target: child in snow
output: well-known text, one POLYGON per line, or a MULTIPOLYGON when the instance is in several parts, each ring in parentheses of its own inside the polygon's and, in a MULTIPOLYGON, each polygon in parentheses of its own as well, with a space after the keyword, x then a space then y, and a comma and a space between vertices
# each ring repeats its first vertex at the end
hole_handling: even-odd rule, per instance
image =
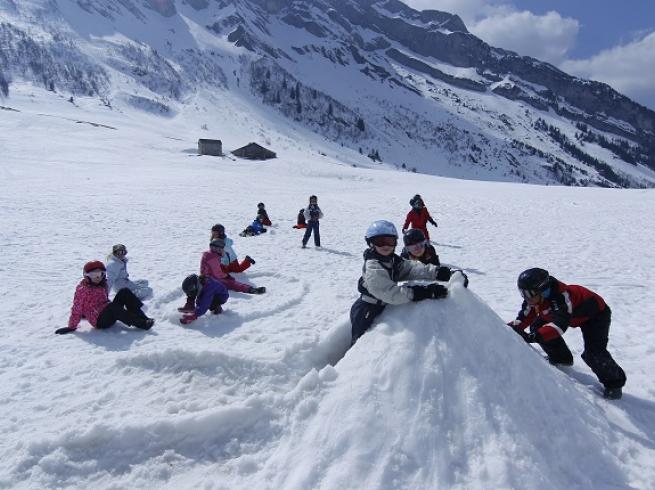
POLYGON ((267 232, 267 230, 263 224, 263 218, 258 215, 253 221, 251 225, 247 227, 238 235, 242 236, 255 236, 267 232))
POLYGON ((226 272, 239 273, 243 272, 249 268, 250 266, 255 264, 255 261, 248 254, 243 261, 239 262, 237 255, 233 248, 233 240, 226 236, 224 225, 217 224, 212 227, 211 232, 210 242, 215 239, 220 239, 224 240, 225 246, 223 255, 220 263, 226 268, 226 272))
POLYGON ((307 227, 306 223, 306 219, 304 215, 305 208, 301 208, 298 214, 297 219, 297 224, 292 227, 295 229, 304 229, 307 227))
POLYGON ((141 301, 151 296, 153 291, 148 285, 148 280, 139 280, 133 281, 129 279, 129 275, 127 271, 127 265, 128 259, 126 256, 127 250, 124 244, 117 244, 112 247, 112 252, 107 258, 107 281, 109 290, 117 293, 121 289, 126 288, 130 289, 141 301))
MULTIPOLYGON (((201 275, 219 282, 228 289, 244 293, 253 294, 262 294, 266 292, 266 287, 255 287, 238 281, 228 274, 227 268, 221 264, 221 259, 224 252, 225 243, 223 239, 218 238, 210 241, 210 250, 204 252, 201 259, 200 270, 201 275)), ((184 312, 188 311, 193 308, 195 298, 187 296, 186 304, 177 310, 184 312)))
POLYGON ((352 346, 371 326, 373 321, 385 308, 387 304, 400 304, 428 299, 437 299, 446 297, 449 289, 439 284, 404 286, 397 285, 398 281, 406 281, 414 279, 447 280, 439 276, 440 267, 415 261, 406 260, 395 254, 398 236, 395 226, 388 221, 380 220, 371 224, 367 230, 365 238, 369 247, 364 253, 363 273, 358 282, 358 290, 361 295, 351 307, 350 316, 352 327, 352 346))
POLYGON ((547 270, 531 267, 520 274, 517 282, 518 288, 523 298, 522 308, 516 319, 508 323, 527 343, 538 343, 547 355, 547 359, 552 365, 573 365, 573 357, 562 336, 568 327, 580 327, 584 342, 584 350, 581 357, 604 386, 604 397, 610 399, 619 399, 622 395, 622 388, 626 381, 625 372, 615 361, 607 350, 608 336, 611 319, 611 310, 602 297, 590 290, 578 285, 567 285, 550 276, 547 270), (529 333, 524 332, 529 326, 529 333))
POLYGON ((437 279, 441 281, 448 281, 454 272, 458 272, 462 275, 464 287, 468 287, 469 281, 467 276, 462 270, 456 269, 455 270, 440 265, 439 257, 434 248, 426 239, 421 230, 417 229, 410 229, 404 233, 403 237, 404 247, 401 253, 401 257, 408 260, 415 260, 425 264, 431 264, 439 267, 437 279))
POLYGON ((154 319, 148 318, 141 309, 143 303, 127 288, 120 289, 111 302, 108 298, 108 288, 105 265, 100 261, 93 261, 85 264, 83 271, 83 278, 76 288, 68 326, 56 330, 55 334, 67 334, 76 330, 83 317, 95 328, 104 329, 111 327, 117 321, 146 330, 150 329, 154 323, 154 319))
POLYGON ((306 248, 307 243, 313 232, 315 246, 320 247, 320 241, 319 220, 323 218, 323 214, 317 203, 317 196, 313 195, 309 197, 309 205, 304 210, 304 215, 307 227, 302 241, 302 248, 306 248))
POLYGON ((209 310, 214 314, 219 314, 223 311, 221 305, 225 303, 229 297, 228 289, 220 282, 208 277, 201 275, 192 274, 186 277, 182 284, 182 288, 187 297, 192 299, 192 306, 188 309, 179 309, 186 314, 179 321, 185 325, 194 321, 199 317, 203 315, 209 310))
POLYGON ((438 226, 431 216, 425 205, 421 196, 417 194, 409 201, 412 208, 408 213, 402 230, 404 234, 410 227, 420 229, 423 233, 428 241, 431 240, 427 228, 427 223, 429 222, 436 227, 438 226))
POLYGON ((265 226, 271 226, 272 224, 266 211, 264 203, 260 202, 257 206, 258 209, 257 214, 258 218, 260 215, 262 218, 262 224, 265 226))

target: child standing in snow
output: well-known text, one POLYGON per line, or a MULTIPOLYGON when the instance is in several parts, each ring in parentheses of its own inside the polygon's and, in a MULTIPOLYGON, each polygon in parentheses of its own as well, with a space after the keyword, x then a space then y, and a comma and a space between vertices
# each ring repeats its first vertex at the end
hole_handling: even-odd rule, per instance
POLYGON ((418 229, 422 231, 427 241, 431 240, 427 228, 427 223, 430 222, 433 226, 438 227, 437 223, 434 221, 426 207, 422 198, 418 193, 409 201, 412 208, 408 213, 402 230, 404 234, 410 227, 418 229))
POLYGON ((398 236, 395 226, 388 221, 380 220, 371 224, 367 230, 365 238, 369 247, 364 253, 363 273, 358 282, 358 290, 361 295, 351 307, 350 316, 352 327, 352 335, 351 346, 371 327, 373 321, 385 308, 388 304, 400 304, 428 299, 437 299, 447 297, 448 289, 442 285, 437 284, 408 286, 401 286, 396 283, 413 279, 446 280, 439 276, 439 268, 435 265, 406 260, 395 254, 398 236))
POLYGON ((562 336, 568 327, 580 327, 584 342, 584 350, 582 358, 604 386, 604 397, 610 399, 619 399, 622 395, 622 388, 626 381, 626 374, 607 350, 609 328, 611 321, 611 310, 601 296, 581 286, 564 284, 553 277, 544 269, 532 268, 521 273, 517 282, 518 288, 523 298, 523 304, 516 319, 508 323, 527 343, 538 343, 547 355, 551 364, 569 366, 573 364, 573 356, 562 336), (529 326, 529 333, 524 332, 529 326))
POLYGON ((143 303, 127 288, 120 289, 112 301, 108 299, 108 288, 105 265, 99 260, 86 263, 83 269, 83 278, 76 288, 68 326, 56 330, 55 334, 67 334, 76 330, 83 317, 95 328, 104 329, 111 327, 117 321, 146 330, 150 329, 154 325, 154 320, 147 317, 141 309, 143 303))
POLYGON ((148 285, 148 280, 139 280, 133 281, 129 279, 129 275, 127 271, 127 264, 128 260, 126 247, 122 244, 117 244, 112 247, 112 252, 107 258, 107 281, 109 290, 116 293, 123 288, 129 288, 141 301, 151 296, 153 291, 148 285))
POLYGON ((258 207, 257 216, 262 218, 262 224, 265 226, 271 226, 272 224, 266 211, 264 203, 260 202, 257 206, 258 207))
POLYGON ((320 241, 319 220, 323 218, 323 214, 317 203, 317 196, 313 195, 309 197, 309 205, 304 210, 304 215, 307 227, 302 241, 302 248, 306 248, 307 243, 313 232, 315 247, 321 247, 320 241))
POLYGON ((185 314, 179 321, 184 325, 188 324, 205 314, 209 309, 214 314, 219 314, 223 311, 221 306, 229 299, 229 294, 227 288, 221 283, 211 278, 200 275, 193 274, 186 277, 182 284, 182 288, 187 297, 192 299, 192 306, 188 309, 181 309, 185 314))
POLYGON ((216 239, 220 239, 224 240, 225 245, 221 263, 223 265, 227 272, 236 273, 241 273, 248 269, 250 266, 255 264, 255 261, 248 254, 243 261, 239 262, 237 255, 233 247, 233 240, 226 236, 224 225, 217 224, 212 227, 211 232, 210 242, 216 239))

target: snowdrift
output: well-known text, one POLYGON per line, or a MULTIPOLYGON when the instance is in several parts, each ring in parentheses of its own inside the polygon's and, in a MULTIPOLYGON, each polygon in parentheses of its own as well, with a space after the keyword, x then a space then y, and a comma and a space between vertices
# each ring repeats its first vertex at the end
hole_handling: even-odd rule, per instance
POLYGON ((296 406, 291 428, 263 469, 270 488, 303 489, 377 488, 514 488, 531 489, 574 488, 624 488, 627 484, 600 440, 611 431, 598 408, 584 398, 572 378, 552 367, 506 327, 503 321, 472 292, 455 283, 446 301, 432 301, 387 308, 376 327, 359 341, 336 366, 309 373, 298 385, 300 403, 296 406))

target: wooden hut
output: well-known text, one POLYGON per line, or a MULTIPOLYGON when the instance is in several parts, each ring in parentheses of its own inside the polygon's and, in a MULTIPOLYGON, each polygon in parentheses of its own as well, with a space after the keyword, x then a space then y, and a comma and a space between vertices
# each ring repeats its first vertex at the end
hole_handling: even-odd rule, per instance
POLYGON ((252 142, 247 145, 243 147, 236 150, 232 151, 232 154, 244 158, 256 160, 264 160, 269 159, 276 158, 276 153, 263 147, 256 143, 252 142))
POLYGON ((203 155, 222 156, 222 144, 221 140, 207 139, 198 139, 198 154, 203 155))

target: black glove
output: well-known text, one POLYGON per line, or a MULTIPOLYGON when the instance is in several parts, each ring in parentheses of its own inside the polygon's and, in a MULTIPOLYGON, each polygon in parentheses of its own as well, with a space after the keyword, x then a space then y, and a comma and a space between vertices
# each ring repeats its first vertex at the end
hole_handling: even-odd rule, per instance
POLYGON ((463 284, 465 288, 467 288, 469 283, 468 276, 460 269, 455 269, 450 271, 452 276, 452 273, 457 272, 461 273, 462 277, 463 275, 464 280, 463 284))
POLYGON ((515 329, 515 330, 523 339, 526 343, 540 343, 542 340, 541 336, 538 333, 534 332, 526 332, 523 330, 519 330, 515 329))
POLYGON ((439 281, 449 281, 451 277, 451 270, 447 267, 443 266, 438 268, 436 279, 439 281))
POLYGON ((442 285, 436 284, 432 284, 425 286, 410 286, 413 291, 413 301, 421 301, 427 299, 437 299, 446 297, 448 293, 448 289, 442 285))
POLYGON ((70 333, 76 331, 76 328, 72 327, 62 327, 64 328, 60 328, 55 331, 55 334, 59 334, 58 335, 70 333))
POLYGON ((250 264, 254 265, 256 263, 254 259, 248 255, 246 255, 245 258, 249 263, 250 261, 250 264))

